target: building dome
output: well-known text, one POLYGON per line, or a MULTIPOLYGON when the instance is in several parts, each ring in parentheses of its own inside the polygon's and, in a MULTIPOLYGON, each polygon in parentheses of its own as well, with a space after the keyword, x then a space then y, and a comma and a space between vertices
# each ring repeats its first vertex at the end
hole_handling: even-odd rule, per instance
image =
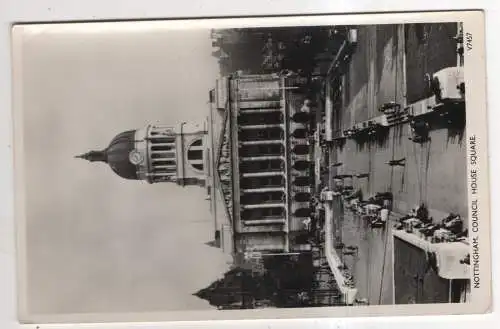
POLYGON ((114 137, 108 146, 108 147, 103 150, 97 151, 93 151, 77 156, 77 158, 81 158, 93 162, 99 161, 107 163, 114 172, 119 176, 126 179, 139 179, 137 172, 137 167, 130 160, 130 154, 135 148, 135 130, 129 130, 121 133, 114 137))

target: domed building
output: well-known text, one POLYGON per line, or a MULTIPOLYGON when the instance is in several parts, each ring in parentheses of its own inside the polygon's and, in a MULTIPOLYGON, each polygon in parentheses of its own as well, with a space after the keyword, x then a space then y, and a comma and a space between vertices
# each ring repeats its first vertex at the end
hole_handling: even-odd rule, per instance
POLYGON ((311 175, 317 175, 312 168, 315 162, 311 153, 308 115, 304 114, 305 96, 296 91, 296 78, 292 76, 272 75, 237 75, 216 79, 216 87, 209 92, 209 110, 203 125, 180 124, 176 126, 149 125, 141 129, 126 131, 115 136, 105 148, 77 156, 92 162, 107 163, 116 176, 124 179, 145 181, 149 183, 174 182, 181 186, 191 185, 202 186, 205 190, 214 225, 214 242, 229 254, 250 252, 293 253, 303 250, 310 250, 310 245, 303 238, 309 230, 305 223, 311 214, 311 197, 313 190, 311 175))
POLYGON ((141 129, 125 131, 115 136, 105 149, 91 151, 75 157, 94 162, 102 162, 107 163, 113 172, 122 178, 132 180, 142 180, 149 183, 174 182, 180 185, 194 185, 205 186, 205 173, 206 167, 205 163, 207 154, 205 147, 206 143, 207 130, 205 126, 193 125, 182 123, 175 127, 158 125, 149 125, 141 129))

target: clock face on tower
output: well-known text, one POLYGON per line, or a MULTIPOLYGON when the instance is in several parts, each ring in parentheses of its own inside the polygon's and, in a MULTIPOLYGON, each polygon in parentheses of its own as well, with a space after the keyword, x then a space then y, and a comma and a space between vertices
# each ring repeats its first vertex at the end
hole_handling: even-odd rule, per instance
POLYGON ((129 154, 129 160, 132 164, 137 165, 141 164, 144 160, 144 158, 142 154, 138 151, 136 150, 132 150, 129 154))

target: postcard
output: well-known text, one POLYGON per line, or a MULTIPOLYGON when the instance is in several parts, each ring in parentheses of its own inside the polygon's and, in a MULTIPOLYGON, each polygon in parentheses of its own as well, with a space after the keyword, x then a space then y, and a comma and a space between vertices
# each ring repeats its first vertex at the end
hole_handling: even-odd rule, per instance
POLYGON ((23 323, 53 323, 382 316, 489 313, 491 301, 490 233, 484 15, 479 11, 298 16, 106 22, 23 23, 12 26, 13 95, 19 320, 23 323))

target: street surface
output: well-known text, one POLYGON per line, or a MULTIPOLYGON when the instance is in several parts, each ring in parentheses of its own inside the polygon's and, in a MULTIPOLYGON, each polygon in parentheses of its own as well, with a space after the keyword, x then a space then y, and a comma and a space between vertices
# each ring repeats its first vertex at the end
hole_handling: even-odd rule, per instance
MULTIPOLYGON (((464 133, 451 131, 445 128, 430 131, 431 141, 422 145, 410 142, 408 124, 391 127, 386 139, 378 143, 357 144, 354 140, 347 140, 344 146, 336 152, 336 162, 342 162, 343 166, 337 169, 337 174, 369 174, 369 178, 355 179, 351 184, 356 188, 361 188, 366 197, 377 192, 393 191, 396 211, 405 212, 422 202, 426 203, 431 212, 440 217, 450 212, 454 212, 466 217, 467 213, 466 180, 466 167, 464 133), (406 158, 406 167, 391 167, 387 165, 388 160, 406 158)), ((382 114, 377 110, 382 104, 393 101, 403 105, 410 104, 425 97, 422 90, 425 73, 432 73, 443 68, 456 65, 456 55, 451 44, 456 30, 456 23, 435 25, 429 24, 419 28, 413 26, 373 26, 360 28, 358 46, 352 60, 346 80, 346 89, 344 93, 344 109, 340 114, 340 120, 345 130, 355 123, 373 118, 382 114)))
MULTIPOLYGON (((361 145, 352 140, 348 139, 343 147, 332 151, 331 164, 341 162, 342 166, 331 169, 332 174, 369 174, 367 178, 345 179, 344 184, 362 190, 364 200, 377 192, 392 192, 394 196, 394 212, 405 213, 422 202, 426 204, 435 220, 440 220, 451 212, 461 214, 467 226, 467 183, 464 132, 457 133, 445 128, 430 131, 430 142, 420 145, 409 140, 410 135, 408 124, 391 127, 385 140, 361 145), (386 162, 397 159, 406 159, 404 167, 391 167, 386 162)), ((383 103, 394 102, 405 106, 424 98, 425 73, 433 73, 446 67, 456 66, 455 44, 452 38, 456 35, 457 23, 444 24, 424 24, 404 26, 387 25, 361 27, 358 31, 358 45, 345 78, 342 110, 336 114, 342 129, 348 129, 356 123, 381 115, 378 109, 383 103)), ((344 244, 358 247, 358 255, 343 255, 345 263, 354 276, 359 297, 368 299, 370 304, 392 304, 393 286, 392 245, 390 227, 372 229, 358 216, 347 212, 334 215, 342 231, 341 239, 344 244)))
POLYGON ((392 304, 393 296, 393 282, 392 259, 391 224, 384 228, 371 228, 366 221, 356 214, 346 211, 343 216, 339 214, 335 217, 342 228, 341 238, 343 243, 347 246, 354 246, 358 247, 357 253, 345 255, 338 251, 339 256, 342 257, 354 278, 355 283, 358 290, 358 299, 367 299, 370 305, 392 304))

